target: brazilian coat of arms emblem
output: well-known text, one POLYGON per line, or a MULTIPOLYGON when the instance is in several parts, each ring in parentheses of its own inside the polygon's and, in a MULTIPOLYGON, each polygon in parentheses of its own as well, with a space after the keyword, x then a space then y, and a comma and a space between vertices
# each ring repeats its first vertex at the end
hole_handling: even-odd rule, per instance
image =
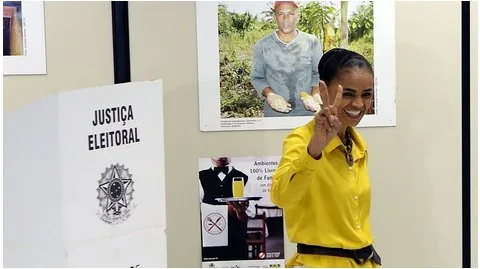
POLYGON ((115 166, 113 164, 106 168, 105 172, 101 174, 101 178, 98 182, 97 194, 98 193, 97 199, 98 199, 100 208, 97 215, 105 222, 113 225, 123 223, 131 214, 135 206, 133 203, 134 183, 132 176, 124 165, 119 165, 118 162, 115 166))

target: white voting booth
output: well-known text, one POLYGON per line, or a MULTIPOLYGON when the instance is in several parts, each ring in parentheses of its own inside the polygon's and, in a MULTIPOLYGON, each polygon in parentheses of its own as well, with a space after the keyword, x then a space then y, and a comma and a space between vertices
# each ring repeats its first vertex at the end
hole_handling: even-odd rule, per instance
POLYGON ((43 99, 19 110, 4 115, 4 220, 4 238, 3 253, 4 267, 166 267, 166 240, 164 148, 162 80, 139 82, 61 92, 43 99))

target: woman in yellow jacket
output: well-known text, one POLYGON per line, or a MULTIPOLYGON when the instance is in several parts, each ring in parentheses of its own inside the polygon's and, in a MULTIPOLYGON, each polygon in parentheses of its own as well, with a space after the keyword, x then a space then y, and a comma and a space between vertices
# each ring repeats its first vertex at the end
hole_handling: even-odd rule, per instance
MULTIPOLYGON (((368 153, 365 141, 355 128, 367 111, 371 108, 374 85, 373 69, 366 59, 359 54, 345 49, 336 48, 325 53, 319 62, 321 109, 309 123, 292 131, 284 140, 282 159, 273 176, 271 191, 271 201, 284 210, 287 231, 290 241, 297 243, 297 252, 287 263, 287 267, 297 266, 302 267, 377 267, 381 264, 380 258, 372 246, 373 240, 370 224, 370 213, 371 193, 367 167, 368 153)), ((319 100, 318 96, 311 99, 319 100)))

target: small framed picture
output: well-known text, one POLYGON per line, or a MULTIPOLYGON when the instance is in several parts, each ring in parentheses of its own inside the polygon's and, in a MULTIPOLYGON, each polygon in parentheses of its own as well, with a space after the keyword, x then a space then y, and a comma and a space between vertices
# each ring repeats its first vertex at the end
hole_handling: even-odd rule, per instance
POLYGON ((4 66, 3 71, 3 75, 21 75, 46 74, 45 40, 44 21, 44 7, 43 2, 27 1, 3 1, 3 60, 4 66))

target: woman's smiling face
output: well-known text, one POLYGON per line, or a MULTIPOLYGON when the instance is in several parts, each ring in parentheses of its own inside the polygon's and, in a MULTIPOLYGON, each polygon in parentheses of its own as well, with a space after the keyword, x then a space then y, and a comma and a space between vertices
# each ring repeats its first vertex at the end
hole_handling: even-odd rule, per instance
POLYGON ((371 108, 372 104, 374 84, 374 78, 372 73, 368 68, 350 67, 341 69, 338 76, 329 83, 328 90, 330 96, 335 96, 336 91, 339 84, 343 87, 342 101, 338 109, 338 118, 343 125, 350 126, 357 126, 367 111, 371 108))

